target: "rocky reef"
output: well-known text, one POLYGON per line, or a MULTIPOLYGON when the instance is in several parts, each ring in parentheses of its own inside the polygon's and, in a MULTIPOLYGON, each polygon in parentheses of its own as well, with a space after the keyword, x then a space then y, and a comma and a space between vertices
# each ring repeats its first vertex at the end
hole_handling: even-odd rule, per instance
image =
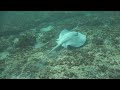
MULTIPOLYGON (((54 19, 48 19, 54 14, 45 14, 45 15, 44 19, 42 16, 42 21, 40 22, 44 24, 37 25, 35 27, 35 23, 40 23, 39 19, 35 19, 33 23, 32 23, 33 26, 29 29, 27 31, 25 26, 25 31, 19 32, 21 33, 17 35, 5 36, 1 36, 0 39, 0 77, 1 79, 5 78, 16 79, 119 79, 120 77, 120 31, 119 33, 120 25, 119 27, 120 22, 118 21, 120 12, 98 12, 80 12, 83 14, 73 15, 69 16, 69 18, 65 18, 68 15, 73 12, 61 12, 59 15, 57 12, 58 16, 58 17, 54 19), (59 37, 59 33, 65 28, 83 33, 87 36, 87 41, 84 46, 83 46, 79 48, 67 49, 61 48, 50 55, 48 55, 48 53, 56 44, 55 40, 59 37), (47 20, 52 20, 52 23, 48 23, 47 20), (60 17, 62 18, 60 21, 56 19, 60 17), (65 17, 62 17, 62 13, 66 15, 65 17)), ((28 26, 32 24, 29 22, 28 26)))

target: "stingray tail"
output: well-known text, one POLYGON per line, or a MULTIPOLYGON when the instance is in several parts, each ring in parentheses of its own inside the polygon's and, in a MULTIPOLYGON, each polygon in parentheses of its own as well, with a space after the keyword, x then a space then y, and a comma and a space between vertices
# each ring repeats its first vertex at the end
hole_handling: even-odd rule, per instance
POLYGON ((58 45, 54 47, 48 54, 49 54, 61 45, 58 45))

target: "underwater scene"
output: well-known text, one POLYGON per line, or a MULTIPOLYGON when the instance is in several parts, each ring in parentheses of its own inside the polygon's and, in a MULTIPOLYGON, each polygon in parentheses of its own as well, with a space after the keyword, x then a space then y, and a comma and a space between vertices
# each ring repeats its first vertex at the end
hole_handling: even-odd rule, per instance
POLYGON ((0 79, 120 79, 120 11, 0 11, 0 79))

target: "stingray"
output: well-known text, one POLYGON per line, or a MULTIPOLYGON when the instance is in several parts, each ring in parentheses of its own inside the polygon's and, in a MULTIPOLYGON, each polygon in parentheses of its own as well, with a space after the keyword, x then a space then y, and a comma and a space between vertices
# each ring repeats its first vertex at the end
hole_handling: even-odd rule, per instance
POLYGON ((86 36, 82 34, 79 32, 74 31, 70 31, 66 29, 62 30, 59 36, 59 37, 56 42, 57 42, 57 45, 48 53, 50 53, 56 49, 60 46, 63 46, 64 48, 68 48, 68 46, 79 47, 83 45, 84 45, 84 44, 86 40, 86 36))

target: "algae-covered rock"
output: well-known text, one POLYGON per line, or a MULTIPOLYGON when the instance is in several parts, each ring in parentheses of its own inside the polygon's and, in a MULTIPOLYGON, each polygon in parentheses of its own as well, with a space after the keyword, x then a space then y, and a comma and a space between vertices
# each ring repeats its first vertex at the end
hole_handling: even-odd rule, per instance
POLYGON ((10 19, 6 17, 6 21, 9 20, 6 24, 1 24, 5 26, 4 27, 3 30, 1 27, 0 40, 0 78, 15 79, 51 79, 119 79, 120 77, 120 32, 119 34, 120 26, 119 24, 120 20, 120 12, 71 12, 73 11, 68 12, 64 11, 60 12, 54 11, 56 12, 47 11, 49 12, 37 12, 37 15, 34 16, 33 12, 25 13, 17 14, 18 16, 15 17, 15 14, 12 14, 10 19), (51 50, 51 47, 53 47, 57 44, 54 42, 58 37, 60 32, 65 28, 85 34, 87 37, 87 42, 85 46, 80 48, 68 49, 60 48, 60 50, 56 50, 56 52, 52 54, 52 57, 48 55, 47 51, 51 50), (19 18, 20 14, 22 16, 19 18), (11 22, 9 24, 9 21, 13 21, 11 22), (13 52, 15 53, 10 53, 13 52))
POLYGON ((45 32, 47 32, 53 29, 53 26, 50 25, 44 28, 41 28, 40 31, 45 32))
POLYGON ((5 59, 8 55, 9 57, 9 52, 8 52, 4 51, 6 52, 0 53, 0 60, 5 59))
POLYGON ((29 48, 30 46, 34 46, 36 42, 36 38, 34 34, 31 34, 27 33, 29 34, 24 34, 19 37, 19 40, 17 40, 17 44, 15 41, 16 44, 15 45, 15 47, 22 49, 29 48))

